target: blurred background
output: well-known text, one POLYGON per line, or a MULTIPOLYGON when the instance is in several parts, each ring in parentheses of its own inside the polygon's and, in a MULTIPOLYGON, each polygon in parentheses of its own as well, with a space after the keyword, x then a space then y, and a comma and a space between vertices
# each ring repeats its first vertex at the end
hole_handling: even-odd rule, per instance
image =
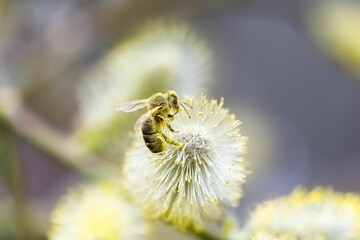
MULTIPOLYGON (((360 192, 360 3, 356 1, 287 1, 283 0, 203 1, 149 1, 141 0, 131 1, 35 0, 21 1, 0 0, 0 239, 44 239, 49 228, 49 216, 59 198, 66 193, 68 188, 98 172, 120 173, 122 153, 117 152, 105 153, 103 143, 95 149, 84 146, 77 136, 81 125, 81 102, 78 98, 78 86, 93 81, 85 77, 115 46, 124 41, 150 20, 167 19, 184 23, 205 42, 206 47, 212 55, 211 82, 202 91, 212 98, 225 98, 225 106, 231 109, 242 122, 241 128, 242 134, 249 137, 249 147, 245 162, 252 173, 244 185, 244 195, 236 211, 241 221, 245 220, 250 210, 258 203, 266 199, 289 193, 296 186, 328 186, 342 192, 360 192)), ((164 226, 160 226, 153 234, 153 239, 168 239, 169 235, 179 239, 191 238, 164 226)), ((125 129, 125 136, 139 115, 134 114, 125 129)), ((128 100, 148 97, 148 93, 140 93, 128 100)), ((164 90, 150 82, 152 92, 164 90)))

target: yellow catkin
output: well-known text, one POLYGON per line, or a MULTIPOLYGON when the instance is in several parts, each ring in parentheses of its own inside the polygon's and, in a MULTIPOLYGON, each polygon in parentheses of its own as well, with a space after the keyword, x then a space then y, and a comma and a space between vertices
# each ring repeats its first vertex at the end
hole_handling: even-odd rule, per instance
POLYGON ((49 240, 90 240, 94 239, 109 240, 136 240, 145 239, 149 231, 147 223, 139 210, 125 199, 122 192, 117 185, 111 182, 103 182, 95 185, 85 185, 71 190, 59 203, 53 213, 51 219, 52 226, 49 235, 49 240))
POLYGON ((360 1, 354 1, 345 0, 341 1, 329 1, 321 1, 317 6, 310 9, 308 21, 310 29, 314 36, 319 46, 327 53, 341 63, 343 67, 358 78, 360 79, 360 1))
POLYGON ((351 193, 338 193, 330 189, 318 187, 311 191, 308 191, 302 188, 296 188, 290 195, 276 199, 267 201, 261 204, 253 211, 249 220, 245 226, 246 231, 250 234, 260 231, 264 231, 277 237, 298 240, 306 239, 309 240, 353 240, 360 239, 360 199, 359 195, 351 193))

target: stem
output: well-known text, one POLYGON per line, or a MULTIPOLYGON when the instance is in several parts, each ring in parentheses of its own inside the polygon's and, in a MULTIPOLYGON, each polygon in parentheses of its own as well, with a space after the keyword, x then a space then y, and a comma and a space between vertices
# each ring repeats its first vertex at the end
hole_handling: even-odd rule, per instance
MULTIPOLYGON (((222 240, 222 237, 215 235, 214 234, 207 231, 201 231, 203 232, 198 231, 193 228, 190 227, 190 228, 185 229, 184 232, 185 233, 195 237, 199 239, 206 240, 222 240)), ((164 224, 171 227, 175 227, 169 222, 163 221, 160 221, 164 224)), ((180 231, 179 229, 175 228, 176 230, 180 231)))
MULTIPOLYGON (((75 141, 49 125, 30 111, 24 106, 20 104, 13 106, 10 110, 5 108, 0 101, 0 119, 4 124, 2 125, 15 134, 27 140, 31 144, 48 154, 58 161, 81 174, 85 177, 92 178, 100 177, 106 174, 112 176, 117 174, 118 166, 116 166, 110 162, 88 153, 75 141)), ((20 102, 19 99, 7 99, 8 102, 20 102)))
POLYGON ((19 229, 19 237, 22 239, 33 239, 35 236, 35 232, 28 209, 26 203, 25 189, 24 182, 22 176, 22 172, 21 165, 17 157, 16 152, 16 143, 15 136, 6 128, 4 124, 0 120, 0 167, 1 173, 3 177, 5 185, 9 193, 12 197, 13 207, 13 213, 17 228, 19 229))
POLYGON ((213 234, 206 232, 191 232, 193 235, 200 239, 205 240, 218 240, 221 239, 217 236, 214 236, 213 234))

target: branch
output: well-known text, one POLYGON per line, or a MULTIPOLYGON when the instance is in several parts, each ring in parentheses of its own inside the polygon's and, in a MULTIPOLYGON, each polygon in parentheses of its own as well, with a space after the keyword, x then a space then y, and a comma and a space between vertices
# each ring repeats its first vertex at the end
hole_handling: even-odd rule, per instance
POLYGON ((4 184, 9 194, 12 196, 13 202, 12 208, 15 221, 14 223, 18 230, 17 237, 30 239, 34 239, 36 230, 34 230, 34 224, 28 210, 25 193, 25 189, 24 182, 22 176, 22 170, 20 166, 19 160, 16 153, 16 142, 13 134, 4 126, 3 122, 0 121, 0 171, 4 181, 4 184))
POLYGON ((65 135, 51 126, 31 112, 21 101, 17 92, 12 89, 0 89, 0 121, 2 121, 7 128, 19 136, 27 140, 29 143, 45 152, 64 165, 78 172, 86 177, 100 177, 106 175, 112 176, 116 174, 119 167, 114 164, 99 157, 92 155, 87 152, 76 142, 72 138, 65 135))

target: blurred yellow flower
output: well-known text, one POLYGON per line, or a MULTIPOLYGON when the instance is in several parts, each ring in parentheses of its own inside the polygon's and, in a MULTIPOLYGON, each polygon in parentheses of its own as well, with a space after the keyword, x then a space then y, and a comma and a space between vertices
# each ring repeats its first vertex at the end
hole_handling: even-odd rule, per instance
POLYGON ((294 192, 287 196, 265 202, 259 205, 252 214, 245 226, 245 231, 249 234, 264 231, 281 239, 308 240, 351 240, 360 239, 360 198, 358 195, 349 193, 345 194, 337 193, 329 189, 320 188, 320 187, 308 192, 301 188, 296 189, 294 192))
POLYGON ((360 78, 360 1, 355 1, 344 0, 340 1, 321 1, 318 6, 310 9, 309 20, 309 26, 317 41, 320 47, 334 57, 348 70, 359 78, 360 78))
POLYGON ((108 240, 128 240, 145 239, 149 231, 149 226, 138 209, 127 201, 117 184, 110 182, 102 183, 95 186, 85 186, 79 187, 73 190, 61 200, 52 215, 52 227, 49 235, 49 239, 56 240, 91 240, 95 239, 108 240))
POLYGON ((242 156, 245 154, 247 138, 241 136, 239 128, 240 123, 228 110, 223 108, 223 100, 219 103, 215 100, 209 100, 203 95, 198 95, 193 98, 186 98, 186 102, 193 107, 189 111, 191 118, 183 111, 176 115, 171 125, 180 132, 172 134, 173 138, 184 144, 183 148, 168 145, 165 151, 157 154, 151 153, 140 136, 136 139, 134 147, 128 152, 124 168, 124 172, 126 179, 126 184, 144 209, 150 216, 174 223, 179 229, 194 228, 201 231, 209 226, 214 226, 216 221, 221 221, 224 211, 224 205, 236 206, 241 196, 241 186, 245 179, 248 171, 244 168, 242 156))
POLYGON ((259 232, 254 234, 252 238, 250 239, 253 240, 294 240, 296 239, 287 238, 283 237, 279 238, 275 236, 265 232, 261 232, 261 231, 259 232))
POLYGON ((107 54, 103 60, 90 70, 79 87, 79 99, 82 112, 80 117, 82 122, 78 136, 85 145, 91 149, 121 149, 121 146, 114 147, 113 142, 121 142, 121 137, 131 129, 130 123, 134 122, 133 115, 119 115, 112 110, 117 103, 148 97, 155 92, 163 92, 169 89, 174 89, 180 94, 188 94, 205 88, 211 78, 210 70, 212 66, 211 54, 202 40, 185 25, 172 21, 159 21, 149 23, 135 35, 121 43, 107 54))

